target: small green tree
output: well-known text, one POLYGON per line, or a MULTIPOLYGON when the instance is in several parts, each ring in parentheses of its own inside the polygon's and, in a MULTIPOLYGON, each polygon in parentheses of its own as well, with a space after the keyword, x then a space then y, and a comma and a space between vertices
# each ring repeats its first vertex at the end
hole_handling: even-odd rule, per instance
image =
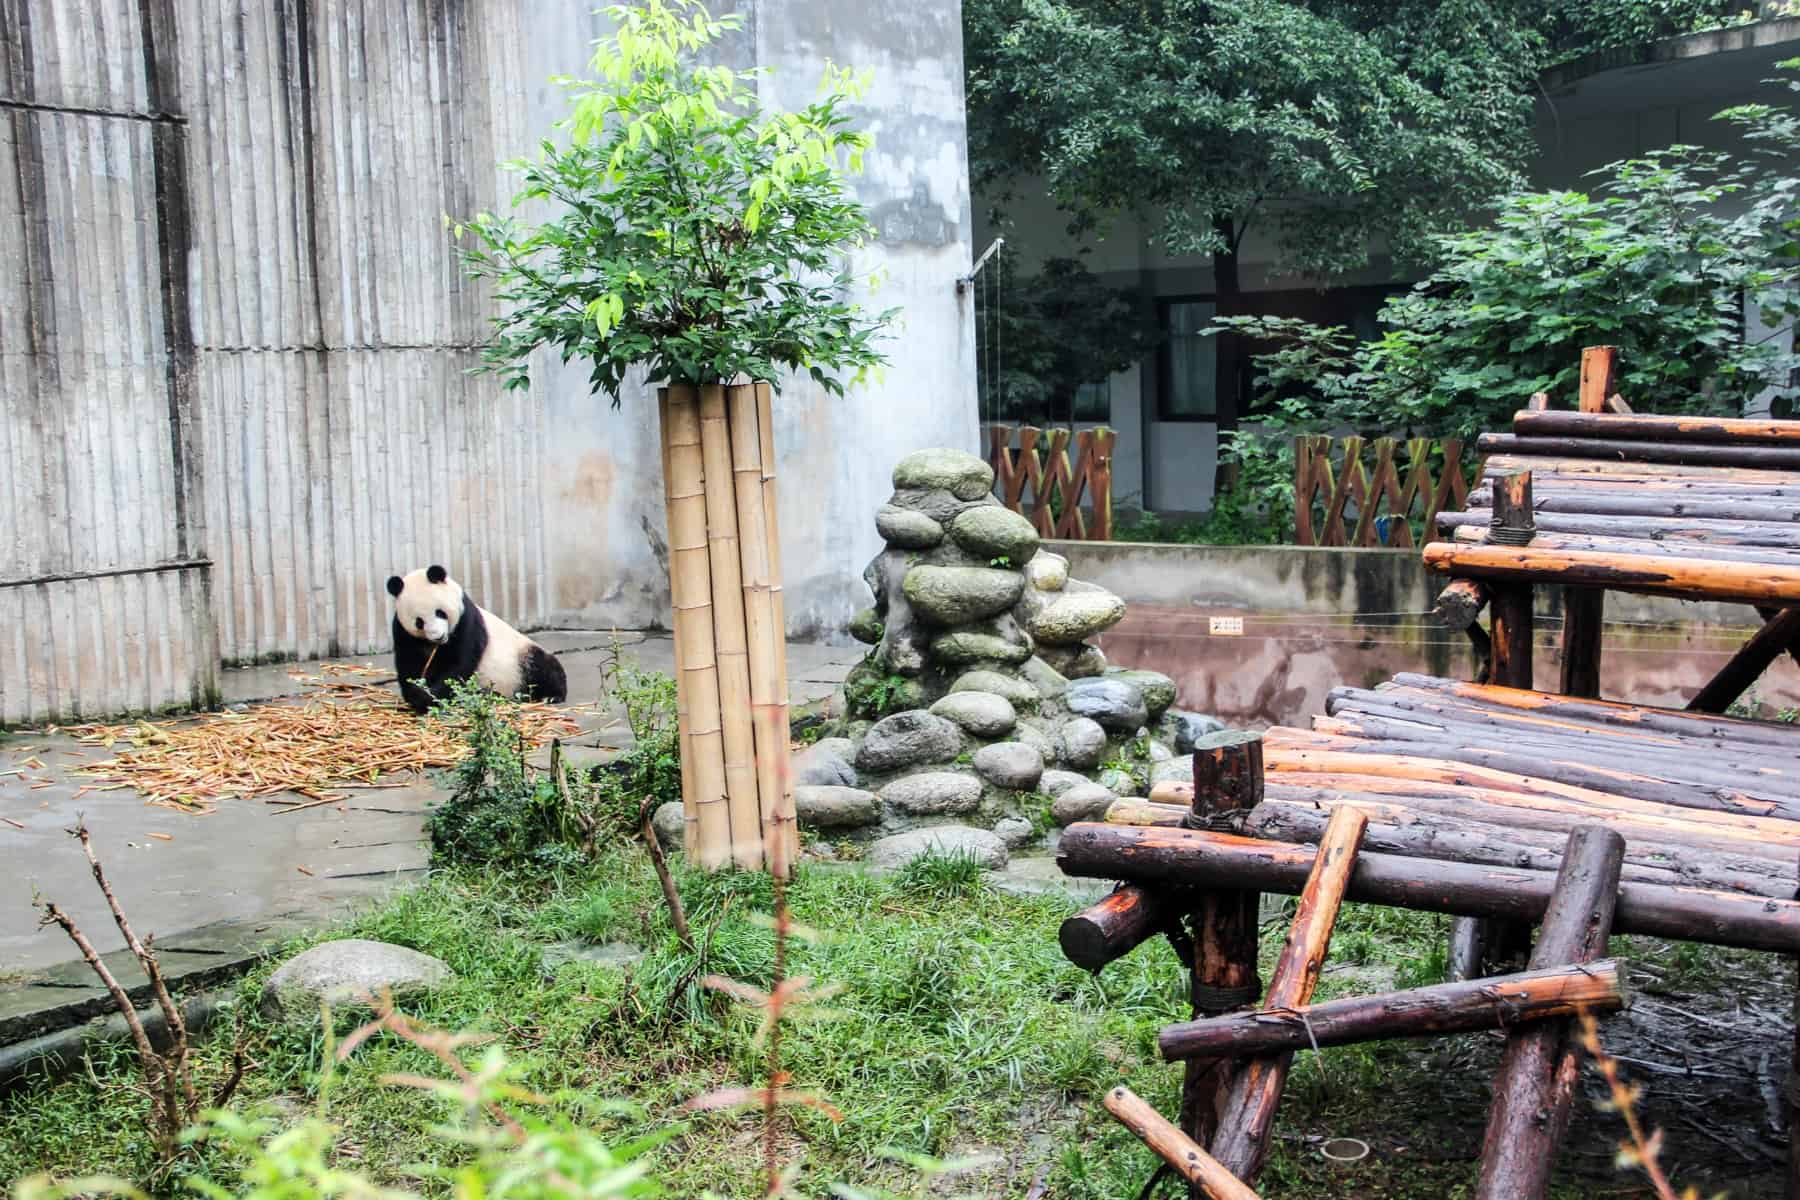
POLYGON ((873 232, 863 209, 846 190, 845 171, 859 171, 870 135, 850 128, 849 105, 862 94, 867 81, 828 65, 819 99, 797 113, 765 110, 754 85, 763 72, 703 62, 705 49, 742 23, 739 16, 713 18, 695 0, 647 0, 606 9, 616 31, 598 42, 590 66, 596 80, 559 80, 573 96, 565 142, 545 141, 538 159, 507 164, 525 179, 514 205, 552 204, 547 219, 532 225, 485 213, 455 228, 469 272, 492 280, 503 311, 483 360, 513 387, 527 387, 529 354, 544 345, 591 364, 591 387, 618 402, 626 370, 641 363, 651 379, 691 385, 745 376, 779 385, 782 369, 804 370, 831 392, 841 393, 843 370, 858 378, 884 360, 875 343, 892 312, 867 317, 849 295, 856 278, 848 258, 873 232))

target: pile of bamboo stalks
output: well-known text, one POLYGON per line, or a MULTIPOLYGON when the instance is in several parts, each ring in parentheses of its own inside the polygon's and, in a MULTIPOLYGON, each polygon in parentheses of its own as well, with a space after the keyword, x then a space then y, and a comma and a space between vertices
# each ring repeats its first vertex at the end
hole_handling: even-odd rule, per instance
MULTIPOLYGON (((402 787, 430 770, 455 766, 469 751, 456 725, 431 717, 419 718, 403 705, 390 688, 358 683, 326 682, 298 703, 273 703, 176 721, 63 727, 82 744, 115 750, 115 757, 78 768, 76 773, 95 782, 82 790, 136 790, 152 805, 193 813, 206 813, 228 798, 261 799, 296 809, 343 800, 351 789, 402 787)), ((521 737, 532 747, 579 731, 579 725, 566 712, 544 704, 519 705, 516 717, 521 737)))
POLYGON ((790 780, 788 703, 770 387, 766 384, 671 387, 659 392, 673 602, 683 799, 689 859, 705 867, 763 867, 785 875, 799 850, 790 780))

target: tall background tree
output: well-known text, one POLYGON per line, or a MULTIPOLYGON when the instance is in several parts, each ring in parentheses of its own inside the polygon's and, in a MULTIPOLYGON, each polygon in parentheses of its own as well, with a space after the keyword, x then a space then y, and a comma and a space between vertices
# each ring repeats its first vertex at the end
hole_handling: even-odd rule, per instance
MULTIPOLYGON (((1260 225, 1278 248, 1278 267, 1322 281, 1364 267, 1381 248, 1403 262, 1426 261, 1433 236, 1464 221, 1473 207, 1513 186, 1531 148, 1531 88, 1545 44, 1525 6, 1488 0, 1368 0, 969 0, 964 6, 972 176, 1002 211, 1014 187, 1039 180, 1079 233, 1102 233, 1120 213, 1153 217, 1152 237, 1170 254, 1210 254, 1219 315, 1241 312, 1240 249, 1249 230, 1260 225)), ((1236 387, 1238 351, 1229 337, 1221 345, 1220 385, 1236 387)))

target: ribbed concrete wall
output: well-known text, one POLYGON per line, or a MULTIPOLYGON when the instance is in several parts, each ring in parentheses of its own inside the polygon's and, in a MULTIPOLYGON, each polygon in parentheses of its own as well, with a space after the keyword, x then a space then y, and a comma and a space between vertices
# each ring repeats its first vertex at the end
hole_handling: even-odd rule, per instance
POLYGON ((185 314, 162 264, 182 246, 180 189, 158 189, 159 176, 181 170, 185 130, 178 111, 165 104, 174 61, 147 29, 168 12, 143 13, 132 0, 0 0, 0 360, 0 722, 205 701, 215 670, 203 567, 195 565, 205 532, 194 503, 196 470, 185 314))
MULTIPOLYGON (((580 74, 603 23, 588 0, 0 0, 0 675, 0 724, 207 701, 221 660, 377 652, 388 647, 386 575, 440 561, 484 604, 516 624, 657 625, 668 618, 660 471, 648 387, 630 386, 621 411, 587 392, 586 369, 539 356, 530 392, 503 393, 493 377, 467 374, 486 335, 487 297, 461 275, 442 219, 499 207, 515 188, 497 163, 530 152, 567 105, 551 76, 580 74)), ((971 324, 953 283, 970 261, 957 0, 886 9, 809 0, 721 0, 747 20, 727 54, 777 67, 779 100, 804 104, 826 59, 875 67, 878 88, 858 113, 879 139, 859 189, 882 233, 857 264, 889 277, 871 303, 904 307, 882 378, 840 401, 801 379, 784 390, 777 422, 790 629, 831 636, 866 599, 858 572, 878 544, 870 521, 893 460, 921 444, 975 445, 971 324)))
POLYGON ((493 207, 504 193, 496 163, 523 148, 515 0, 280 0, 263 4, 188 3, 180 6, 181 85, 193 104, 191 172, 195 213, 190 278, 205 459, 220 652, 226 660, 365 652, 388 645, 386 576, 440 561, 486 606, 523 625, 539 623, 545 610, 536 460, 541 432, 531 397, 502 394, 492 378, 466 375, 487 325, 484 299, 459 270, 442 218, 493 207))

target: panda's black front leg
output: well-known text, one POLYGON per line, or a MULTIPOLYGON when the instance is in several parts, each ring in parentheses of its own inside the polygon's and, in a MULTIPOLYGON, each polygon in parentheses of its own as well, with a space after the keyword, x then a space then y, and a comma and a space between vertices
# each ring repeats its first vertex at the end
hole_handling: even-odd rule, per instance
POLYGON ((420 714, 428 713, 437 702, 437 698, 429 686, 420 680, 403 678, 399 683, 403 698, 414 711, 420 714))

